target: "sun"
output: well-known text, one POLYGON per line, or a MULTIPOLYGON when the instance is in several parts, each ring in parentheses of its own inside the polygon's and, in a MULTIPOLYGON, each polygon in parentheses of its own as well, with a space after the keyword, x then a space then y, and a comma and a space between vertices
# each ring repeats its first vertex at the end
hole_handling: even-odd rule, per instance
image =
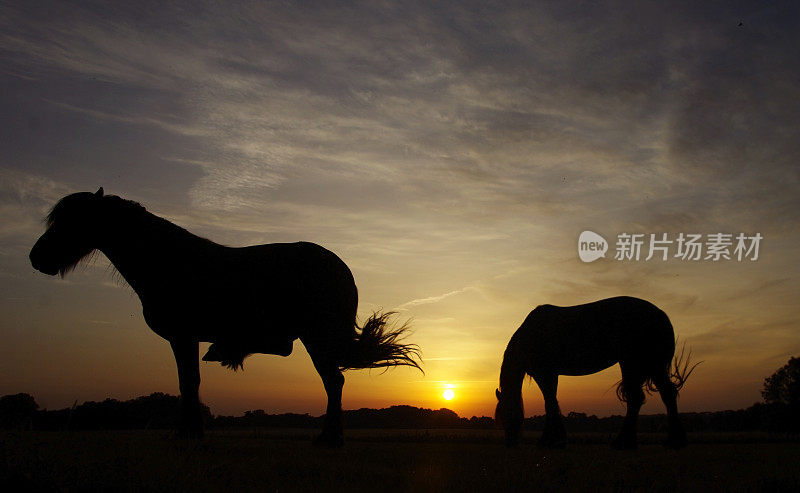
POLYGON ((441 396, 445 401, 452 401, 456 396, 455 389, 457 385, 447 382, 442 382, 443 384, 442 386, 443 388, 441 396))

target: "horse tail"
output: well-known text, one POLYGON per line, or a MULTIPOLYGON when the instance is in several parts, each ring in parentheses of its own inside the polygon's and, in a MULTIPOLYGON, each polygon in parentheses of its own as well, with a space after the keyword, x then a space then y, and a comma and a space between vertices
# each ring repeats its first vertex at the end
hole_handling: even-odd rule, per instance
MULTIPOLYGON (((675 353, 667 369, 667 379, 674 387, 676 394, 683 388, 690 376, 698 365, 700 365, 703 361, 692 364, 692 353, 690 348, 687 354, 685 341, 679 353, 675 353)), ((650 374, 645 377, 643 389, 649 396, 659 390, 656 382, 664 380, 657 375, 650 374)), ((616 383, 616 395, 621 402, 627 402, 628 400, 622 379, 616 383)), ((676 337, 675 342, 675 346, 677 346, 678 340, 676 337)))
MULTIPOLYGON (((704 362, 702 361, 692 364, 691 363, 692 356, 691 349, 686 353, 686 343, 684 340, 680 353, 675 355, 669 370, 669 378, 677 393, 682 389, 686 382, 697 366, 704 362)), ((675 342, 677 347, 678 340, 676 338, 675 342)))
POLYGON ((389 320, 395 313, 390 311, 385 313, 374 312, 361 327, 355 324, 355 333, 354 338, 339 366, 341 370, 372 368, 385 368, 397 366, 408 366, 416 368, 424 373, 420 366, 421 360, 421 353, 418 345, 402 343, 402 340, 408 335, 410 328, 408 321, 402 323, 399 327, 391 324, 389 320))

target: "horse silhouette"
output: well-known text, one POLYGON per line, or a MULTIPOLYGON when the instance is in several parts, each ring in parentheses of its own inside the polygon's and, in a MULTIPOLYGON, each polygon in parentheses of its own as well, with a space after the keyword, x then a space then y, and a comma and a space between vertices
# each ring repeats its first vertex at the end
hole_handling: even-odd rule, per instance
POLYGON ((497 403, 495 418, 504 427, 507 446, 515 446, 520 439, 524 413, 521 389, 524 376, 529 374, 538 385, 544 397, 546 414, 545 425, 539 444, 546 447, 564 447, 566 435, 556 396, 559 375, 579 376, 593 374, 619 362, 622 378, 617 387, 617 397, 627 404, 627 412, 621 432, 612 444, 615 448, 628 449, 637 448, 636 425, 639 411, 645 400, 644 390, 659 392, 668 412, 668 446, 679 449, 687 444, 686 435, 679 418, 677 406, 677 394, 697 364, 689 368, 690 355, 684 361, 683 354, 675 358, 675 340, 672 326, 666 314, 651 303, 641 299, 622 296, 580 305, 565 307, 542 305, 532 310, 511 338, 505 351, 500 373, 500 388, 496 391, 497 403))
POLYGON ((343 442, 341 397, 344 381, 343 370, 407 365, 419 369, 419 347, 401 342, 408 325, 392 328, 388 324, 392 312, 372 315, 361 328, 356 322, 357 290, 351 271, 339 257, 322 247, 308 242, 267 244, 237 248, 227 247, 197 236, 176 225, 147 211, 141 204, 114 196, 104 196, 102 187, 96 193, 82 192, 69 195, 60 200, 47 215, 47 229, 33 247, 29 257, 34 268, 48 275, 64 275, 97 250, 103 252, 141 300, 147 326, 170 343, 177 364, 183 416, 179 436, 202 437, 202 426, 198 393, 200 381, 198 356, 199 342, 213 342, 202 360, 219 362, 232 369, 242 368, 244 359, 254 353, 289 356, 296 338, 304 344, 324 385, 328 400, 322 433, 313 442, 323 446, 340 446, 343 442))

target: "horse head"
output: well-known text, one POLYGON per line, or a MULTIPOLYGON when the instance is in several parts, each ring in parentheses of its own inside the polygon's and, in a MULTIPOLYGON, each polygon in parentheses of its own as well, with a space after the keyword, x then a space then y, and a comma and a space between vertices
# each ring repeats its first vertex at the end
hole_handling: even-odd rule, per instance
POLYGON ((49 275, 60 274, 62 277, 97 248, 97 233, 99 229, 100 221, 98 204, 103 197, 102 186, 96 193, 86 192, 75 193, 62 198, 51 210, 46 218, 47 229, 34 245, 29 256, 32 266, 37 270, 49 275))
POLYGON ((524 412, 521 394, 516 395, 512 392, 502 392, 497 388, 496 395, 498 401, 495 413, 495 419, 498 424, 503 427, 505 431, 506 445, 512 447, 517 445, 521 435, 524 416, 524 412))

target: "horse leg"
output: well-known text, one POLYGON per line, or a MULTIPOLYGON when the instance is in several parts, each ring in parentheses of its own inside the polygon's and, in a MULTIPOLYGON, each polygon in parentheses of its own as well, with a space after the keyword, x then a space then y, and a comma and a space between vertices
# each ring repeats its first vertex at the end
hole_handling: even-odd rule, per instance
POLYGON ((677 405, 677 397, 678 393, 667 372, 665 372, 655 379, 655 384, 658 389, 667 411, 668 417, 668 438, 665 445, 670 448, 679 449, 685 447, 688 442, 685 431, 679 417, 677 405))
POLYGON ((612 444, 615 449, 637 449, 637 422, 640 409, 645 399, 644 393, 642 387, 644 383, 644 377, 639 370, 621 365, 622 367, 622 389, 627 405, 627 411, 622 430, 612 444))
POLYGON ((313 444, 317 446, 333 448, 343 446, 343 440, 342 391, 345 379, 334 359, 330 357, 330 350, 323 344, 311 344, 305 345, 322 380, 328 398, 327 407, 322 433, 314 439, 313 444))
POLYGON ((562 419, 557 399, 557 394, 558 374, 538 374, 533 376, 541 391, 544 397, 546 414, 545 421, 545 428, 538 443, 541 446, 551 448, 564 448, 566 441, 566 433, 562 419))
POLYGON ((179 438, 201 438, 203 434, 202 419, 200 410, 199 391, 200 379, 198 355, 199 342, 191 339, 175 339, 170 341, 177 365, 181 398, 181 422, 178 432, 179 438))

